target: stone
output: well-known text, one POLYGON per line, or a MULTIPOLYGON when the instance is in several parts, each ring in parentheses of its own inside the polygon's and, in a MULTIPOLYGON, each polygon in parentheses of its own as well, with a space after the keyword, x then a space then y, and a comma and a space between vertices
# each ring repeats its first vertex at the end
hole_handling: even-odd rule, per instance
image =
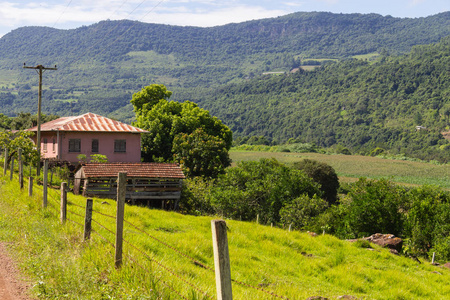
POLYGON ((313 296, 306 299, 307 300, 327 300, 329 299, 321 296, 313 296))
POLYGON ((450 269, 450 262, 448 262, 444 264, 443 267, 445 267, 449 269, 450 269))
POLYGON ((378 233, 374 234, 369 237, 363 238, 364 239, 370 241, 370 242, 387 248, 392 249, 397 251, 397 254, 401 252, 402 250, 403 240, 400 238, 396 237, 392 234, 383 234, 378 233))

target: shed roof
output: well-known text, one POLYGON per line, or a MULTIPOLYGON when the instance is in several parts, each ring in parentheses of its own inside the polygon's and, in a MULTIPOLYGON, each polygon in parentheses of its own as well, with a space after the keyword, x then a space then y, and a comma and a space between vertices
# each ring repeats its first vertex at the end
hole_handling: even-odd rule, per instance
MULTIPOLYGON (((114 120, 92 113, 87 113, 79 116, 62 117, 52 121, 41 124, 41 131, 67 131, 100 132, 119 132, 140 133, 144 133, 148 131, 114 120)), ((28 131, 37 131, 37 126, 28 129, 28 131)))
POLYGON ((112 177, 116 177, 119 172, 127 172, 127 177, 159 178, 163 178, 184 179, 185 177, 179 165, 175 163, 89 163, 83 165, 81 169, 85 178, 112 177))

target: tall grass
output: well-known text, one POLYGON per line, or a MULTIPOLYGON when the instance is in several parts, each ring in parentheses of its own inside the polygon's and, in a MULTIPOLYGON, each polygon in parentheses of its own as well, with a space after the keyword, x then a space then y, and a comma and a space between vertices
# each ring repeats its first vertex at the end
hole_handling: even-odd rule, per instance
MULTIPOLYGON (((115 221, 110 216, 115 216, 115 201, 94 198, 93 232, 91 241, 82 241, 82 225, 84 210, 85 198, 69 194, 68 221, 63 226, 58 219, 59 191, 49 190, 49 208, 42 209, 42 187, 35 186, 34 197, 28 197, 25 191, 20 190, 16 179, 12 182, 2 176, 0 187, 0 240, 11 242, 11 251, 21 263, 21 267, 33 283, 32 293, 42 299, 178 299, 182 296, 187 299, 208 299, 203 293, 215 299, 215 280, 214 272, 201 266, 214 267, 210 224, 212 217, 197 217, 127 205, 124 219, 135 226, 125 224, 124 265, 119 271, 114 268, 114 241, 115 221), (159 240, 194 259, 198 264, 163 244, 159 240)), ((232 279, 293 299, 305 299, 311 296, 319 295, 333 299, 340 295, 349 294, 367 299, 444 299, 450 292, 450 271, 427 264, 418 264, 411 259, 390 254, 387 250, 374 246, 368 249, 367 245, 360 243, 354 244, 326 235, 314 237, 302 232, 289 232, 283 229, 264 226, 253 223, 227 220, 232 279)), ((267 293, 234 282, 233 287, 234 299, 277 299, 267 293)))

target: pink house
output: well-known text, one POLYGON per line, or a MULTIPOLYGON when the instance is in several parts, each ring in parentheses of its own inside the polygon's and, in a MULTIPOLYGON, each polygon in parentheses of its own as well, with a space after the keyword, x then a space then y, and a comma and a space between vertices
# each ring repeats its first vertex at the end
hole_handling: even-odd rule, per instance
MULTIPOLYGON (((43 158, 52 160, 65 161, 73 163, 79 162, 78 156, 83 153, 86 157, 86 161, 90 161, 91 155, 96 154, 106 155, 108 162, 140 162, 141 156, 140 134, 148 131, 91 113, 87 113, 79 116, 64 117, 45 123, 41 125, 41 138, 40 145, 43 158)), ((37 126, 27 130, 37 132, 37 126)), ((33 141, 36 143, 36 134, 33 141)))

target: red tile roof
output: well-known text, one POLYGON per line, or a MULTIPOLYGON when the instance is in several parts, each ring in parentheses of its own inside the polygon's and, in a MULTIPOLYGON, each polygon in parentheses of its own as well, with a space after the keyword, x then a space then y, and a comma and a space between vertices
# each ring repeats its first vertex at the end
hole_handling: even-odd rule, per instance
POLYGON ((127 177, 159 178, 165 178, 184 179, 185 177, 179 165, 174 163, 89 163, 82 166, 85 178, 102 177, 117 177, 119 172, 127 172, 127 177))
MULTIPOLYGON (((87 113, 79 116, 62 117, 52 121, 41 124, 41 131, 79 131, 102 132, 120 132, 143 133, 148 131, 127 124, 104 117, 96 114, 91 113, 87 113)), ((27 130, 29 131, 37 131, 37 125, 34 127, 27 130)))

